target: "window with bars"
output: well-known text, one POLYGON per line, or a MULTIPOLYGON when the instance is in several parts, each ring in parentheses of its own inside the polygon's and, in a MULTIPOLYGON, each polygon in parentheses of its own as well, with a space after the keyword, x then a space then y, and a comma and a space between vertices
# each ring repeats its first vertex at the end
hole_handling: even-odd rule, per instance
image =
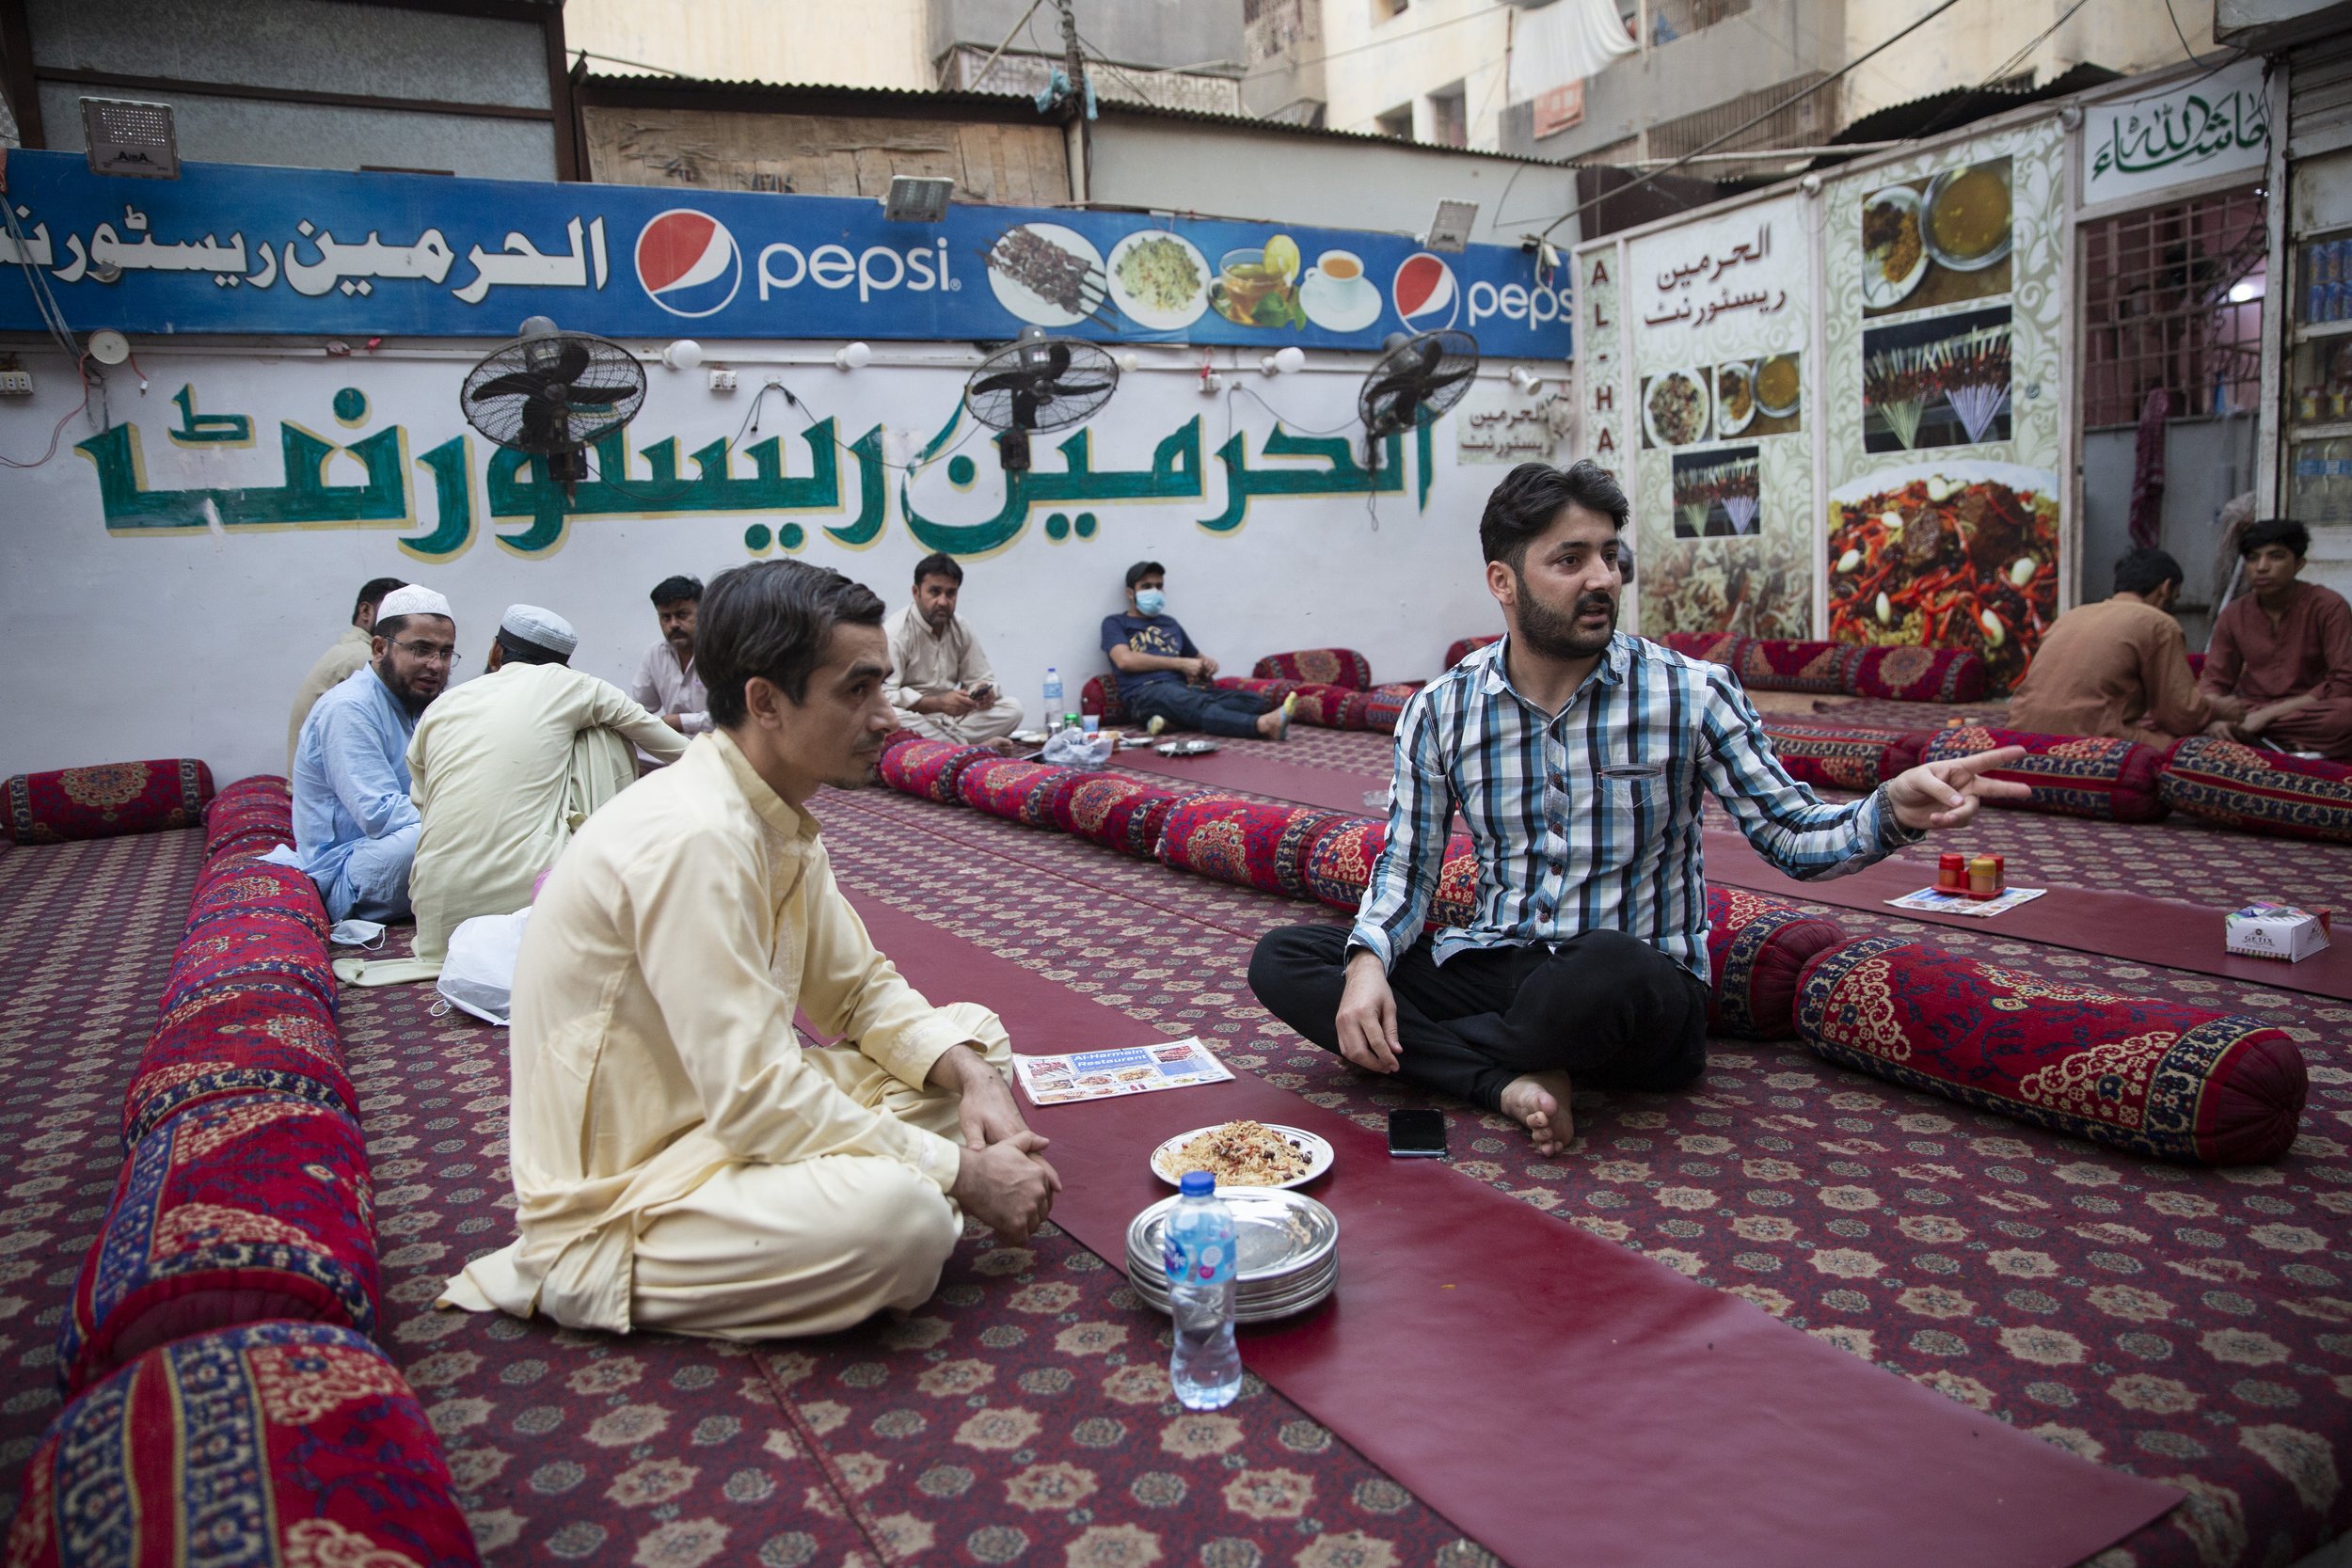
POLYGON ((2086 429, 2136 424, 2154 392, 2169 393, 2168 415, 2174 418, 2249 411, 2259 398, 2261 294, 2265 232, 2264 200, 2251 187, 2137 212, 2082 226, 2082 261, 2086 279, 2081 413, 2086 429))

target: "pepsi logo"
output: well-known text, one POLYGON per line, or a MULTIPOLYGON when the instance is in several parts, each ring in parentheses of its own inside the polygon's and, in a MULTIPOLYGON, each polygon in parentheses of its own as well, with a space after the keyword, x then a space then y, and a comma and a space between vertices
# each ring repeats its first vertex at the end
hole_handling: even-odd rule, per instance
POLYGON ((692 319, 713 314, 730 303, 742 281, 742 256, 730 230, 707 214, 692 209, 672 209, 655 215, 639 234, 634 253, 639 281, 654 303, 674 315, 692 319))
POLYGON ((1460 307, 1460 294, 1453 270, 1439 256, 1420 251, 1406 259, 1397 269, 1391 287, 1391 298, 1399 318, 1408 326, 1420 331, 1442 329, 1453 325, 1460 307))

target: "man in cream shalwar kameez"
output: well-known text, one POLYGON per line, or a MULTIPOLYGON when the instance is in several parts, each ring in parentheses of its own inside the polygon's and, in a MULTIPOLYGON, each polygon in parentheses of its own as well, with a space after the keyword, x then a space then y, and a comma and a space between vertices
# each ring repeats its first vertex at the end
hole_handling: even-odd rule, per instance
POLYGON ((701 640, 715 726, 675 764, 631 787, 584 824, 542 891, 522 942, 513 999, 511 1148, 520 1239, 449 1281, 442 1305, 548 1316, 577 1329, 651 1328, 749 1339, 826 1332, 929 1298, 967 1212, 1015 1239, 1041 1223, 1057 1182, 1005 1085, 1010 1042, 995 1016, 974 1005, 933 1007, 897 974, 835 885, 817 822, 799 803, 823 783, 862 783, 893 722, 882 686, 889 668, 878 599, 832 572, 780 561, 735 569, 710 587, 701 640), (816 668, 777 652, 774 625, 816 622, 816 668), (814 1048, 794 1033, 796 1009, 836 1045, 814 1048))
POLYGON ((455 926, 473 916, 510 913, 530 904, 533 884, 553 863, 585 818, 638 779, 631 745, 666 763, 684 753, 687 738, 609 683, 566 665, 579 639, 567 622, 535 606, 516 605, 504 612, 485 675, 448 689, 419 723, 406 753, 422 826, 409 882, 416 921, 415 958, 437 968, 455 926))

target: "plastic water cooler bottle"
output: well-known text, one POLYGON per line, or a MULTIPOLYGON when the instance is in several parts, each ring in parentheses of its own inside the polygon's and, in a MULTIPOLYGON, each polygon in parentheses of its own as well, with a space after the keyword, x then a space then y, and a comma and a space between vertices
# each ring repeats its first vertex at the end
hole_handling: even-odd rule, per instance
POLYGON ((1169 1377, 1177 1400, 1189 1410, 1216 1410, 1232 1402, 1241 1387, 1242 1367, 1234 1334, 1235 1274, 1235 1230, 1231 1210, 1215 1196, 1215 1180, 1209 1172, 1194 1171, 1183 1176, 1180 1200, 1170 1214, 1164 1232, 1163 1263, 1168 1282, 1173 1327, 1169 1377))
POLYGON ((1043 724, 1049 735, 1059 728, 1064 698, 1063 686, 1057 668, 1049 666, 1045 673, 1043 691, 1043 724))

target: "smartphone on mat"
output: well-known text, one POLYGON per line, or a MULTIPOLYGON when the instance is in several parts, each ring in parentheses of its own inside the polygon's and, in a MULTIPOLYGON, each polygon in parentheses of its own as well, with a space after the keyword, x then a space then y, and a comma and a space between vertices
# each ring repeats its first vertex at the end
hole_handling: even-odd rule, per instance
POLYGON ((1446 1126, 1443 1113, 1434 1110, 1391 1110, 1388 1116, 1388 1147, 1392 1157, 1420 1158, 1442 1158, 1447 1154, 1446 1126))

